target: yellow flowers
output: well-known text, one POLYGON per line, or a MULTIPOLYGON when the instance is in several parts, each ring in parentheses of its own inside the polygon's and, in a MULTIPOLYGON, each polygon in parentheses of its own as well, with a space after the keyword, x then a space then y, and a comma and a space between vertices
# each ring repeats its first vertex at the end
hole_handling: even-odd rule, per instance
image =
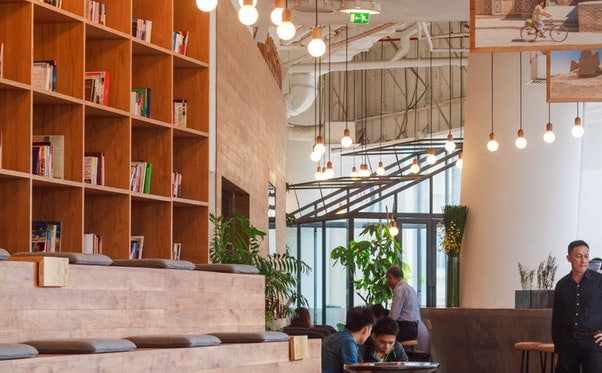
POLYGON ((443 222, 445 229, 442 235, 441 246, 442 251, 446 254, 456 256, 460 254, 461 245, 468 212, 468 207, 463 205, 446 205, 443 209, 443 222))

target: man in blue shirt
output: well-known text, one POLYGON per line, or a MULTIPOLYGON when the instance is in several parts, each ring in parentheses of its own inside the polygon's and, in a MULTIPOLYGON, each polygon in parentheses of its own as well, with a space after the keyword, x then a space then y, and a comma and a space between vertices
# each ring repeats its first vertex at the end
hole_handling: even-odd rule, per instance
POLYGON ((597 373, 602 372, 602 274, 588 269, 589 261, 589 246, 584 240, 572 241, 568 246, 567 260, 571 263, 571 272, 558 281, 555 289, 552 319, 552 336, 558 358, 556 373, 572 373, 581 371, 583 373, 597 373))
POLYGON ((345 330, 327 336, 322 342, 322 373, 340 373, 344 372, 344 364, 351 364, 361 362, 359 351, 359 345, 362 345, 370 335, 372 327, 375 323, 375 319, 371 310, 367 307, 355 307, 347 312, 345 330))

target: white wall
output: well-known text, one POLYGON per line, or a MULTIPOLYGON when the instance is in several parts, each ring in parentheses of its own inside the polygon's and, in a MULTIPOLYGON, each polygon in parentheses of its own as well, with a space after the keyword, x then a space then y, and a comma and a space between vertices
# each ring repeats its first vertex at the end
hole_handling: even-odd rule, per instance
MULTIPOLYGON (((571 270, 565 258, 567 243, 576 238, 587 240, 592 248, 592 254, 602 253, 602 245, 594 245, 602 239, 596 232, 597 212, 602 206, 602 199, 597 191, 602 187, 601 151, 596 149, 595 154, 591 154, 602 137, 600 126, 589 127, 585 121, 586 134, 582 140, 571 136, 570 131, 576 112, 576 104, 551 104, 551 120, 555 127, 556 143, 544 144, 542 137, 548 118, 545 84, 523 86, 523 127, 529 143, 526 149, 520 151, 513 145, 519 125, 519 53, 494 53, 494 129, 501 148, 496 152, 490 152, 485 148, 491 128, 491 54, 472 53, 469 58, 462 188, 462 202, 470 208, 461 257, 461 307, 502 308, 514 306, 514 289, 520 289, 520 280, 517 267, 518 263, 533 269, 551 252, 559 264, 555 282, 571 270), (582 176, 582 148, 584 156, 582 176)), ((523 54, 523 79, 526 83, 529 78, 528 66, 529 52, 523 54)))

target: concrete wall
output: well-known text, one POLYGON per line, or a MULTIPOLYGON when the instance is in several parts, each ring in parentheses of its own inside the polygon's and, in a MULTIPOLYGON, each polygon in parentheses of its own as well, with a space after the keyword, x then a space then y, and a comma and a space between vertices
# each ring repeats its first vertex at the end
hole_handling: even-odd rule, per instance
MULTIPOLYGON (((521 288, 517 266, 519 262, 534 270, 551 252, 559 264, 556 281, 571 270, 565 257, 567 243, 577 238, 587 240, 591 247, 592 256, 601 256, 602 243, 595 225, 602 206, 602 199, 596 191, 602 186, 602 169, 600 163, 600 150, 593 144, 599 144, 602 139, 599 122, 594 124, 595 118, 584 118, 585 135, 580 140, 571 136, 570 131, 576 112, 576 103, 558 103, 551 106, 551 118, 558 139, 552 144, 543 143, 542 137, 548 118, 545 84, 523 86, 523 128, 529 143, 526 149, 520 151, 513 145, 519 125, 519 53, 494 53, 494 125, 500 149, 494 153, 487 151, 486 146, 491 128, 491 113, 490 54, 471 53, 470 57, 466 109, 462 203, 471 207, 463 243, 461 289, 461 307, 506 308, 514 306, 514 290, 521 288)), ((527 82, 529 53, 523 53, 523 78, 527 82)))
MULTIPOLYGON (((262 231, 268 232, 268 182, 276 187, 277 250, 283 250, 286 241, 285 232, 286 169, 283 161, 286 157, 285 126, 286 122, 284 99, 259 50, 248 29, 238 21, 237 14, 230 1, 220 1, 216 12, 216 187, 215 212, 221 214, 221 181, 223 176, 250 195, 250 216, 252 224, 262 231)), ((264 249, 267 253, 267 238, 264 249)))

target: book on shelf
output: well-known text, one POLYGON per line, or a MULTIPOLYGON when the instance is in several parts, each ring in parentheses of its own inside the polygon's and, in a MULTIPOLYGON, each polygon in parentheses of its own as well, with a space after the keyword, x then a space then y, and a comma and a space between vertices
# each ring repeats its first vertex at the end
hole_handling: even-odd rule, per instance
POLYGON ((84 183, 95 185, 105 185, 105 156, 104 152, 86 152, 84 155, 84 183))
POLYGON ((60 244, 61 234, 61 221, 33 221, 32 226, 31 247, 30 252, 60 252, 61 250, 60 244))
POLYGON ((56 91, 56 73, 57 75, 56 60, 43 60, 39 61, 33 61, 31 83, 32 87, 45 90, 56 91))
POLYGON ((89 20, 102 25, 106 25, 106 4, 97 1, 91 0, 86 0, 86 18, 89 20))
POLYGON ((0 78, 3 78, 3 66, 4 48, 4 43, 0 42, 0 78))
POLYGON ((135 115, 150 117, 151 93, 150 88, 132 88, 131 99, 131 112, 135 115))
POLYGON ((172 175, 172 196, 178 198, 182 197, 182 174, 181 174, 177 172, 173 172, 172 175))
POLYGON ((142 259, 143 255, 144 241, 144 236, 132 236, 130 239, 130 246, 129 259, 142 259))
POLYGON ((134 192, 146 193, 150 193, 150 188, 152 169, 152 164, 149 162, 139 161, 131 162, 130 189, 130 190, 134 192))
POLYGON ((152 24, 152 20, 147 20, 136 17, 132 19, 132 36, 142 40, 149 43, 151 42, 152 24))
POLYGON ((0 131, 0 168, 2 168, 2 162, 3 144, 3 133, 4 132, 0 131))
POLYGON ((187 99, 174 99, 173 102, 173 124, 180 127, 187 127, 187 99))
POLYGON ((181 243, 176 243, 174 242, 173 244, 171 256, 171 260, 180 260, 181 247, 181 243))
POLYGON ((62 179, 64 178, 64 135, 33 135, 32 142, 34 157, 34 161, 37 159, 33 166, 33 169, 39 172, 32 172, 37 175, 57 178, 62 179))
POLYGON ((84 100, 104 105, 108 105, 109 97, 110 73, 109 71, 91 71, 89 72, 85 72, 84 80, 85 80, 84 85, 85 89, 84 96, 84 100))
POLYGON ((186 50, 188 39, 189 32, 187 31, 174 31, 173 36, 173 51, 180 54, 185 55, 186 55, 186 50))
POLYGON ((42 2, 60 8, 62 7, 62 0, 39 0, 42 2))
POLYGON ((93 233, 85 233, 84 236, 84 243, 82 251, 83 253, 92 254, 102 254, 102 238, 100 235, 93 233))

